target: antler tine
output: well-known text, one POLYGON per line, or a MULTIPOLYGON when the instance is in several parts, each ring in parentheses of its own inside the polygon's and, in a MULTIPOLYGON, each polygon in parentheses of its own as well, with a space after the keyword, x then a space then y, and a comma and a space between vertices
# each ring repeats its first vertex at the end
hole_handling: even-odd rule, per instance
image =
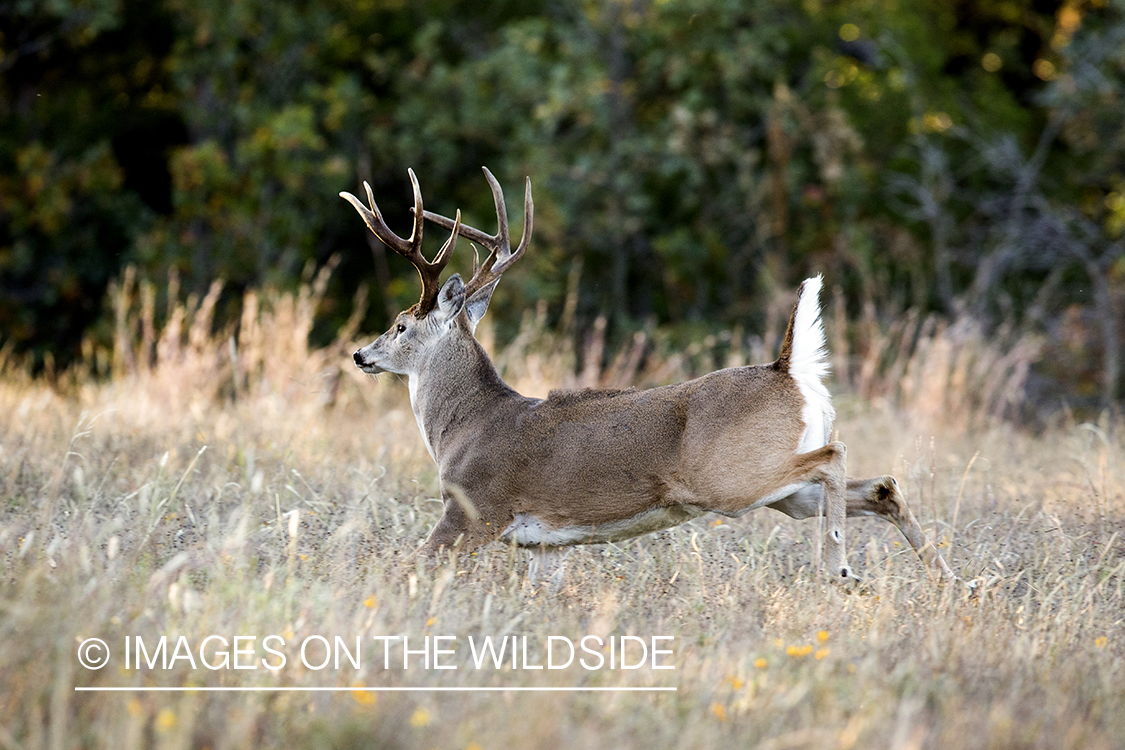
POLYGON ((498 224, 498 229, 492 249, 499 254, 505 251, 510 252, 510 241, 505 203, 502 189, 495 177, 487 167, 482 167, 485 176, 493 195, 498 224))
POLYGON ((439 272, 443 269, 448 262, 452 252, 456 246, 461 227, 461 212, 457 208, 454 224, 451 235, 447 241, 445 242, 434 260, 430 265, 438 267, 439 272))
POLYGON ((474 253, 473 276, 476 276, 480 269, 479 251, 474 243, 470 243, 474 253))
POLYGON ((420 251, 424 225, 424 220, 417 217, 424 214, 423 205, 419 184, 415 174, 412 168, 408 168, 408 175, 411 181, 414 201, 413 213, 415 217, 410 240, 413 246, 414 251, 421 257, 420 251))

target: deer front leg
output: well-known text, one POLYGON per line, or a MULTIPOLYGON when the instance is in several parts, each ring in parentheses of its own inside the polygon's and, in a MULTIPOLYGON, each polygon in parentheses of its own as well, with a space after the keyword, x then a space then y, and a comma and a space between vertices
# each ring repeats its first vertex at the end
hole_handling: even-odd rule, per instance
POLYGON ((826 539, 826 557, 830 575, 849 583, 858 582, 859 579, 846 561, 845 532, 847 510, 846 489, 846 446, 841 442, 833 442, 821 449, 829 454, 828 461, 822 465, 820 482, 825 491, 826 539))
POLYGON ((458 490, 444 491, 444 513, 423 544, 411 557, 435 557, 443 550, 459 549, 463 551, 472 550, 494 541, 502 530, 497 525, 483 520, 472 504, 463 497, 459 498, 455 494, 458 490))

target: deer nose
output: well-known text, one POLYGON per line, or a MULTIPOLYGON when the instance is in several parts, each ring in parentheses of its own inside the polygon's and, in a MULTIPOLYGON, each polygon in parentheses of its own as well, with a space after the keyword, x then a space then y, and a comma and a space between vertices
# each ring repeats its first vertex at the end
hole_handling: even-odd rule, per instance
POLYGON ((363 362, 363 359, 358 349, 353 356, 354 361, 357 366, 362 366, 363 362))

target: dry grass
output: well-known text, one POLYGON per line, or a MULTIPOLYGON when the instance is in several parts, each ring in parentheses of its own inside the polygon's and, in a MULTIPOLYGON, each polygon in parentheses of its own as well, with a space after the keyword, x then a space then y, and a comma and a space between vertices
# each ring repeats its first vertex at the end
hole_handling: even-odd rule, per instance
MULTIPOLYGON (((1125 743, 1125 498, 1125 446, 1120 425, 1065 425, 1036 438, 996 423, 841 399, 838 425, 854 475, 896 472, 916 512, 957 570, 980 583, 975 598, 931 581, 893 528, 874 520, 849 523, 850 557, 870 583, 863 593, 842 592, 815 573, 817 525, 762 510, 732 523, 708 517, 631 543, 576 549, 559 592, 537 590, 525 583, 526 555, 498 545, 409 577, 394 572, 440 514, 436 473, 417 433, 404 385, 395 378, 364 379, 347 362, 351 330, 327 350, 308 352, 304 344, 319 288, 312 277, 302 296, 265 295, 245 317, 234 349, 227 332, 211 337, 206 300, 171 311, 174 332, 153 330, 147 291, 120 302, 118 352, 100 357, 120 374, 106 383, 72 372, 53 386, 8 367, 0 387, 0 552, 0 747, 574 747, 1103 748, 1125 743), (306 670, 293 655, 282 671, 123 670, 124 637, 272 634, 294 644, 309 635, 456 635, 461 639, 458 671, 382 670, 381 648, 369 640, 362 669, 306 670), (675 671, 478 671, 466 668, 466 636, 515 634, 541 645, 549 635, 676 635, 675 671), (187 685, 668 686, 676 693, 77 693, 73 687, 187 685), (77 642, 96 635, 117 652, 108 669, 88 672, 76 662, 77 642)), ((596 336, 575 379, 573 357, 530 318, 521 337, 498 357, 514 385, 534 394, 564 382, 669 380, 689 374, 707 352, 639 359, 627 351, 600 369, 596 336)), ((727 360, 755 356, 727 346, 727 360)))

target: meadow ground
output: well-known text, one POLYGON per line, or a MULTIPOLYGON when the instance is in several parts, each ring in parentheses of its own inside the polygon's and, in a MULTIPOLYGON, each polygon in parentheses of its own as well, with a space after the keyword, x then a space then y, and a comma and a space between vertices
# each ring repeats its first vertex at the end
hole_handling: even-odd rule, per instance
MULTIPOLYGON (((733 521, 710 516, 636 541, 576 549, 557 592, 528 584, 526 553, 499 545, 426 569, 400 573, 400 564, 440 515, 436 472, 417 432, 403 382, 386 375, 377 381, 346 370, 347 345, 307 353, 300 335, 268 338, 265 353, 231 349, 190 338, 183 352, 161 351, 159 367, 136 366, 109 380, 72 374, 51 384, 8 367, 0 387, 0 748, 138 747, 289 748, 414 747, 1108 748, 1125 746, 1125 448, 1120 424, 1063 422, 1036 437, 982 418, 968 427, 866 399, 839 399, 838 433, 849 446, 850 475, 897 474, 914 511, 957 572, 978 583, 976 596, 931 580, 895 529, 876 519, 848 523, 849 558, 868 582, 864 591, 844 592, 816 572, 818 525, 763 509, 733 521), (472 668, 467 638, 527 636, 529 663, 542 665, 548 636, 587 636, 674 636, 671 669, 557 669, 472 668), (286 666, 276 670, 210 669, 180 657, 169 670, 124 667, 124 638, 186 640, 194 651, 207 636, 257 635, 243 664, 270 657, 261 640, 270 633, 285 639, 286 666), (227 692, 76 692, 76 687, 187 685, 320 687, 387 686, 664 686, 676 692, 227 692), (402 635, 417 645, 428 635, 456 635, 455 670, 412 668, 385 670, 380 635, 402 635), (314 635, 362 642, 361 664, 313 669, 300 663, 297 645, 314 635), (113 653, 108 667, 94 671, 78 663, 78 644, 91 636, 105 640, 113 653)), ((507 373, 521 389, 541 394, 557 373, 527 345, 507 373)), ((307 659, 315 666, 325 652, 316 641, 307 659)), ((214 640, 205 650, 214 664, 223 646, 214 640)))

